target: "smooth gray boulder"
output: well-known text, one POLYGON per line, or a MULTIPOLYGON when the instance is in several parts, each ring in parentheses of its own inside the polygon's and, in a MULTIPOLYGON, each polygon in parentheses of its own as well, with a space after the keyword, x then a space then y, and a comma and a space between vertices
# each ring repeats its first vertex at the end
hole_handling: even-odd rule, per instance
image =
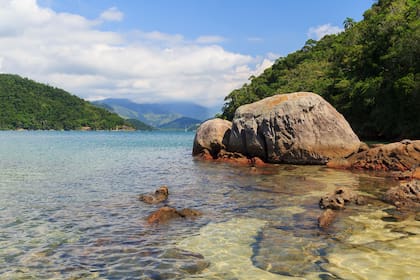
POLYGON ((206 121, 201 124, 197 130, 196 133, 193 146, 193 156, 201 155, 206 154, 210 154, 212 158, 216 158, 221 150, 226 150, 229 139, 232 123, 229 121, 217 118, 206 121))
POLYGON ((334 158, 344 158, 358 151, 360 144, 359 139, 343 116, 331 105, 320 96, 314 93, 306 92, 298 92, 296 93, 275 95, 251 104, 243 105, 236 110, 228 143, 228 150, 232 152, 238 152, 249 157, 258 157, 267 162, 276 163, 311 164, 324 164, 334 158))

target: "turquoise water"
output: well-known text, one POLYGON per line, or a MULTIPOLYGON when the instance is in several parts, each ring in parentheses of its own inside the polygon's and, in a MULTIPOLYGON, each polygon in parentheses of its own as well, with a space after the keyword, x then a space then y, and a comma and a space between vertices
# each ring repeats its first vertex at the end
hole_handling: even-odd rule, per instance
POLYGON ((367 195, 376 196, 396 182, 372 175, 331 170, 320 166, 297 166, 277 165, 256 169, 225 164, 195 161, 191 156, 194 133, 174 132, 0 132, 0 279, 287 279, 369 279, 373 275, 382 274, 382 279, 408 279, 420 273, 419 260, 415 250, 420 249, 420 224, 416 217, 410 217, 400 222, 393 218, 395 209, 377 200, 362 208, 347 208, 329 230, 323 231, 317 228, 316 219, 321 212, 318 208, 319 197, 339 186, 346 186, 367 195), (168 205, 178 208, 190 208, 202 211, 204 216, 193 220, 181 219, 160 225, 148 225, 145 217, 163 205, 147 205, 137 200, 138 194, 152 192, 161 185, 168 185, 170 193, 168 205), (367 260, 375 262, 367 268, 363 266, 367 260))

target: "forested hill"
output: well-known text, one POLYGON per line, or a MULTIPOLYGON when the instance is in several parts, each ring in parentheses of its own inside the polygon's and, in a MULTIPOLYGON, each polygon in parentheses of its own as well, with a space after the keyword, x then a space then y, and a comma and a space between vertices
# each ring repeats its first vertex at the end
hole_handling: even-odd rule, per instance
POLYGON ((118 129, 132 127, 123 119, 115 114, 94 106, 88 102, 73 95, 63 90, 39 83, 33 81, 16 75, 4 74, 0 74, 0 129, 4 130, 11 129, 32 129, 37 130, 41 129, 70 130, 86 129, 103 130, 118 129))
POLYGON ((357 134, 363 139, 377 139, 420 138, 420 76, 419 72, 420 56, 420 0, 380 0, 364 13, 364 19, 358 23, 349 18, 344 21, 345 30, 339 34, 326 36, 318 41, 308 40, 302 49, 279 59, 259 77, 250 77, 250 82, 232 92, 226 97, 222 116, 231 120, 237 107, 275 94, 299 91, 311 91, 320 94, 345 116, 357 134))

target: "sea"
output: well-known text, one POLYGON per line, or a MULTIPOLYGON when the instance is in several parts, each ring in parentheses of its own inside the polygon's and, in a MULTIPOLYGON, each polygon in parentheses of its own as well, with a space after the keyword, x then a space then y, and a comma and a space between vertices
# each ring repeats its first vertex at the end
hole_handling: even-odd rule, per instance
POLYGON ((320 166, 272 165, 265 167, 250 167, 218 162, 203 162, 191 156, 194 132, 154 132, 1 131, 0 136, 0 279, 383 279, 420 279, 420 215, 416 213, 404 215, 379 199, 386 189, 399 183, 392 179, 372 173, 335 170, 320 166), (317 227, 317 218, 322 212, 318 205, 320 198, 338 187, 347 187, 369 198, 367 205, 348 205, 327 229, 317 227), (203 215, 193 218, 180 218, 159 224, 147 224, 147 217, 164 205, 179 209, 188 208, 200 211, 203 215), (146 204, 138 199, 140 194, 152 193, 163 184, 169 187, 169 197, 166 202, 155 205, 146 204))

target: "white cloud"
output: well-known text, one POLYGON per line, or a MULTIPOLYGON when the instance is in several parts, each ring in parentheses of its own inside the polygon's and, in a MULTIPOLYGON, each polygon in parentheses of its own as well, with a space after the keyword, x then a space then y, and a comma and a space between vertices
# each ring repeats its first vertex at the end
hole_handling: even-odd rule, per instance
POLYGON ((122 21, 124 16, 124 14, 115 7, 112 7, 108 9, 101 13, 100 18, 101 20, 108 21, 122 21))
POLYGON ((337 26, 332 26, 330 23, 322 25, 315 27, 313 27, 309 28, 307 35, 309 38, 313 38, 317 40, 318 40, 325 36, 326 35, 339 33, 343 31, 343 29, 337 26))
POLYGON ((94 100, 101 98, 128 98, 140 102, 156 102, 166 100, 189 100, 205 105, 221 104, 224 98, 230 91, 246 82, 249 76, 261 72, 264 67, 270 65, 270 59, 255 57, 227 51, 215 43, 225 39, 218 36, 202 36, 193 41, 189 41, 179 34, 168 34, 157 31, 149 32, 138 30, 125 34, 113 32, 104 32, 99 29, 101 22, 112 20, 123 20, 123 15, 116 7, 106 10, 95 20, 90 20, 79 15, 66 13, 58 13, 50 9, 40 7, 35 0, 0 0, 0 71, 4 73, 14 73, 64 89, 85 99, 94 100))

